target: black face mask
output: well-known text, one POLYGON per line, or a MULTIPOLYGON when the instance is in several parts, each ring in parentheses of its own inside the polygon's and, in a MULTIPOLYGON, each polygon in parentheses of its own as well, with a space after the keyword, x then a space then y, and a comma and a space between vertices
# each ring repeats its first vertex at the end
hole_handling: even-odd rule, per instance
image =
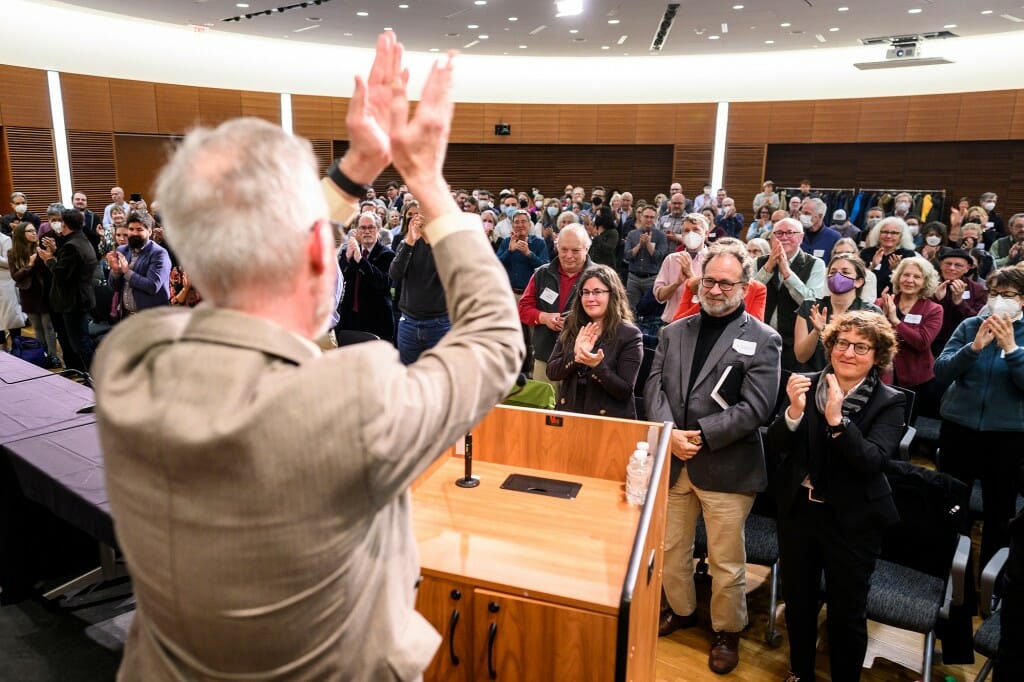
POLYGON ((128 244, 131 248, 135 250, 140 249, 145 245, 146 241, 144 237, 133 235, 128 238, 128 244))

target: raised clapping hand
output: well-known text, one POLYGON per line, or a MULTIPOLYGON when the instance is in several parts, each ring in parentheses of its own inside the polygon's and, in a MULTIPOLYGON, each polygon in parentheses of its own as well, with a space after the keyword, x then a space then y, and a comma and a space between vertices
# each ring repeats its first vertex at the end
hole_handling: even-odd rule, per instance
POLYGON ((425 215, 430 218, 447 213, 458 213, 459 209, 449 191, 443 176, 443 167, 454 108, 451 93, 454 52, 449 52, 445 61, 434 64, 427 78, 413 118, 409 120, 409 104, 405 86, 406 79, 392 67, 390 110, 390 149, 393 162, 412 192, 418 199, 425 215))
POLYGON ((679 285, 683 285, 687 279, 693 275, 692 266, 693 262, 691 256, 686 251, 675 254, 674 255, 680 267, 680 274, 678 278, 679 285))
POLYGON ((787 409, 787 415, 790 419, 795 420, 801 418, 806 408, 806 395, 811 384, 810 378, 801 374, 793 373, 787 381, 786 390, 790 405, 787 409))
POLYGON ((882 311, 893 326, 899 324, 898 312, 898 307, 895 300, 895 295, 889 293, 889 287, 886 287, 881 293, 880 298, 882 305, 882 311))
POLYGON ((815 304, 810 307, 810 320, 814 330, 820 334, 822 334, 827 323, 828 313, 824 308, 819 309, 819 305, 815 304))
POLYGON ((407 245, 412 246, 422 237, 422 214, 415 214, 410 220, 407 234, 404 240, 407 245))
MULTIPOLYGON (((990 316, 983 321, 981 328, 988 327, 991 331, 993 337, 1003 351, 1009 353, 1017 347, 1015 338, 1012 320, 1005 313, 1001 313, 990 316)), ((981 333, 981 329, 979 329, 979 336, 981 333)))

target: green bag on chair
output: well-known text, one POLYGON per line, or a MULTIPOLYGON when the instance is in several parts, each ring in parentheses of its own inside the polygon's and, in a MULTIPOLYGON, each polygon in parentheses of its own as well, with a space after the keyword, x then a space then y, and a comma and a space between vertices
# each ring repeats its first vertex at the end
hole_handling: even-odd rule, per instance
POLYGON ((506 405, 546 409, 553 409, 555 405, 555 395, 554 388, 548 383, 535 380, 528 380, 523 387, 514 386, 502 403, 506 405))

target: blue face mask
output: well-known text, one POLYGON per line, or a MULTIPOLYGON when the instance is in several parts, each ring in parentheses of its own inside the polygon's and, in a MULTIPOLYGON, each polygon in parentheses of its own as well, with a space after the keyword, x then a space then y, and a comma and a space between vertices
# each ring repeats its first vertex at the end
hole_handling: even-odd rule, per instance
POLYGON ((514 206, 507 206, 503 209, 508 218, 511 220, 513 216, 518 209, 518 207, 514 206))
POLYGON ((552 217, 555 217, 558 213, 559 209, 555 206, 549 206, 547 209, 547 214, 552 217))

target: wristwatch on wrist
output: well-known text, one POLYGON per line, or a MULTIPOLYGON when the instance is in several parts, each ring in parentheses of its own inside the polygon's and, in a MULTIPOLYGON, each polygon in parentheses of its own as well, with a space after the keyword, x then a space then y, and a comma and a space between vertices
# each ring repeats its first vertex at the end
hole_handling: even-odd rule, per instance
POLYGON ((834 426, 830 425, 828 427, 828 434, 833 437, 836 437, 844 432, 848 427, 850 422, 849 418, 844 416, 841 420, 839 424, 834 426))
POLYGON ((327 175, 334 184, 341 190, 360 201, 366 200, 368 192, 373 187, 370 185, 361 185, 352 180, 342 172, 339 166, 339 161, 335 160, 328 170, 327 175))

